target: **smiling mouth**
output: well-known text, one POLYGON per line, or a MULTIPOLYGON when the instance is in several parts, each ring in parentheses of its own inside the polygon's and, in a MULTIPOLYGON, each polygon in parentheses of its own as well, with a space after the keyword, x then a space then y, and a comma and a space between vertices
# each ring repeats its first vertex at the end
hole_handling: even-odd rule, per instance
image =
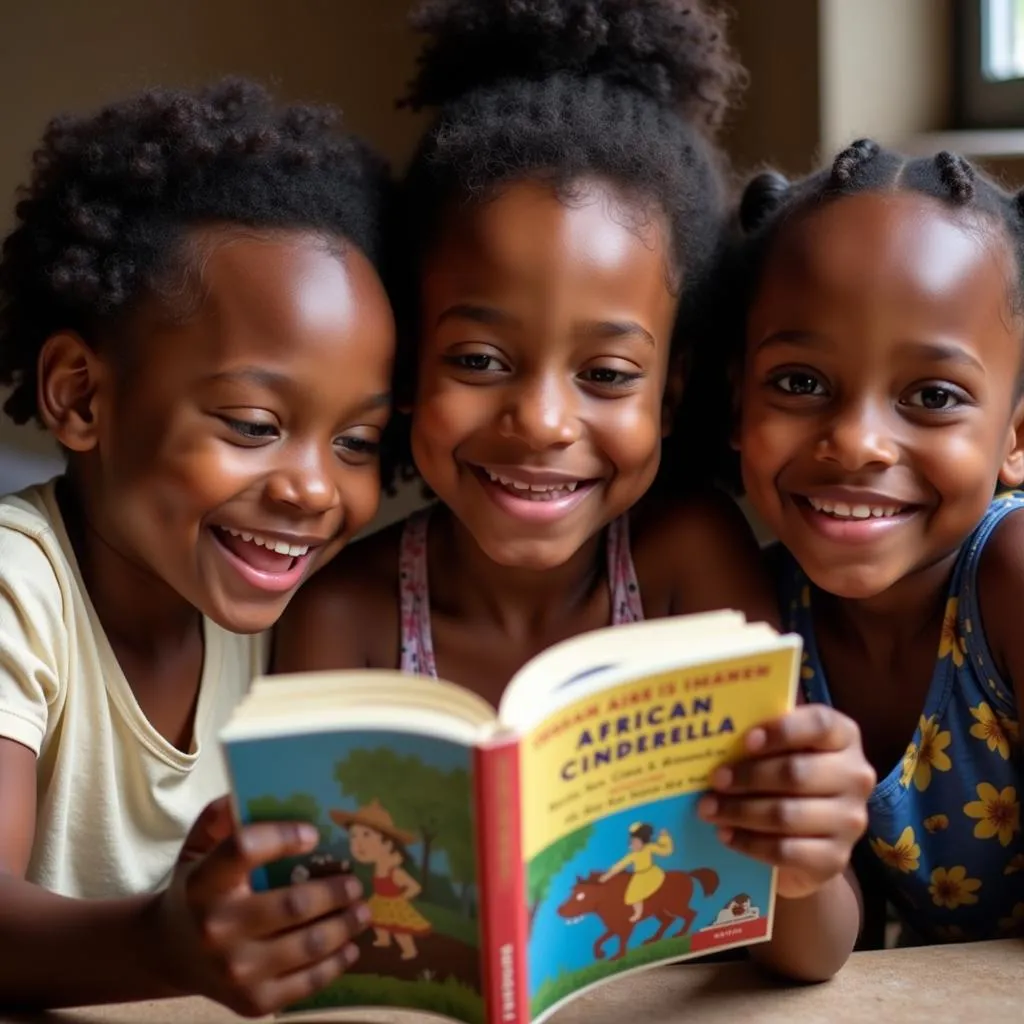
POLYGON ((886 519, 898 516, 910 510, 911 506, 899 504, 881 505, 855 504, 837 501, 827 501, 805 496, 804 501, 817 512, 827 515, 835 519, 861 521, 873 519, 886 519))
POLYGON ((480 471, 491 483, 501 487, 509 493, 521 499, 541 502, 554 500, 575 492, 579 486, 584 486, 589 482, 585 480, 569 480, 554 482, 528 482, 517 480, 490 470, 485 467, 480 467, 480 471))

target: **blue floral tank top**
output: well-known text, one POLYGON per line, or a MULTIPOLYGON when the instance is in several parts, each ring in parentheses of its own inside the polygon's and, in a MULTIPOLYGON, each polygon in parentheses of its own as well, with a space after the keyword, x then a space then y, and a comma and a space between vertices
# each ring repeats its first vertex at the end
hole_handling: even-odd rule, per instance
MULTIPOLYGON (((1024 932, 1024 845, 1020 824, 1020 788, 1022 761, 1017 706, 1012 688, 999 677, 985 638, 976 589, 977 569, 984 546, 1003 517, 1024 507, 1024 491, 998 495, 960 552, 949 588, 936 665, 918 725, 902 759, 876 787, 869 801, 868 849, 880 860, 888 896, 914 934, 924 941, 968 941, 1024 932)), ((799 633, 805 642, 802 687, 809 701, 831 704, 830 693, 816 647, 811 610, 814 589, 789 554, 784 552, 779 582, 785 628, 799 633)))

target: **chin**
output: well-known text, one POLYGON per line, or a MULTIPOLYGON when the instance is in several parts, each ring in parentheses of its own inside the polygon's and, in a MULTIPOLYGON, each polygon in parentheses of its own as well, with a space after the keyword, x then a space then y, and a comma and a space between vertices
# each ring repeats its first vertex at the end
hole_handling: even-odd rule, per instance
POLYGON ((810 569, 804 568, 805 574, 819 589, 839 598, 850 600, 866 600, 876 597, 889 589, 901 577, 897 575, 879 573, 877 566, 865 565, 840 568, 833 566, 810 569))
POLYGON ((493 544, 480 544, 481 549, 495 563, 506 568, 541 572, 556 569, 568 562, 579 549, 580 545, 572 546, 532 541, 514 543, 500 542, 493 544))
POLYGON ((282 615, 293 594, 289 594, 270 603, 264 604, 241 605, 236 602, 226 609, 220 602, 211 602, 200 609, 204 615, 226 631, 241 635, 253 635, 261 633, 273 627, 282 615))

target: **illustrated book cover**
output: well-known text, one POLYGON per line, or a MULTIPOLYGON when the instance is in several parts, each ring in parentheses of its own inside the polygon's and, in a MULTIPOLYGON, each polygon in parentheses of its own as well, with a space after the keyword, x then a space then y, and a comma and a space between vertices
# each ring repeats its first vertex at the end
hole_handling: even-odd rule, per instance
POLYGON ((538 655, 512 679, 497 711, 476 695, 450 683, 394 672, 368 670, 309 673, 258 679, 221 736, 239 821, 302 820, 317 824, 322 841, 313 854, 267 866, 252 879, 256 888, 283 886, 323 873, 351 871, 361 879, 372 915, 355 966, 313 998, 292 1009, 335 1018, 354 1008, 365 1022, 369 1007, 403 1008, 472 1024, 535 1024, 580 991, 628 971, 767 940, 771 934, 775 898, 773 869, 725 847, 694 810, 713 769, 739 756, 745 731, 792 708, 801 656, 800 640, 730 611, 620 625, 574 637, 538 655))

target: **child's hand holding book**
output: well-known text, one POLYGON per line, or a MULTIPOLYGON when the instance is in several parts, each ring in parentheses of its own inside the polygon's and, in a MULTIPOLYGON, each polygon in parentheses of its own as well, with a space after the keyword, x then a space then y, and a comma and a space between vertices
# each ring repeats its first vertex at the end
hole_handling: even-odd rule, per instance
POLYGON ((228 800, 212 803, 197 821, 187 839, 171 884, 157 903, 169 980, 184 993, 205 995, 242 1014, 254 1016, 270 1013, 322 989, 355 961, 359 953, 352 940, 367 928, 369 914, 358 879, 347 873, 312 879, 286 888, 254 893, 248 880, 254 870, 270 862, 311 852, 320 840, 316 827, 296 822, 263 822, 234 830, 228 800))
POLYGON ((702 800, 698 810, 703 819, 718 826, 724 844, 778 868, 778 895, 794 900, 810 895, 846 869, 854 846, 867 826, 867 800, 877 779, 863 752, 858 727, 851 719, 828 706, 803 704, 781 718, 750 730, 743 740, 749 758, 714 771, 709 781, 713 793, 702 800))

